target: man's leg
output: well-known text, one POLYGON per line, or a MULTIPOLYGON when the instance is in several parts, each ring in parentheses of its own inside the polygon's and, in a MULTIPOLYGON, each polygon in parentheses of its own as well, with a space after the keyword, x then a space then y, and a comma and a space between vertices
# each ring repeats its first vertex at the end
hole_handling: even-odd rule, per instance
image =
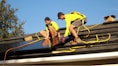
POLYGON ((42 43, 43 46, 48 46, 50 44, 50 40, 48 39, 44 39, 42 43))
POLYGON ((77 33, 75 29, 74 30, 75 26, 71 25, 70 27, 70 31, 75 38, 75 40, 77 43, 81 43, 81 39, 79 38, 77 33))
POLYGON ((54 38, 57 34, 56 30, 51 26, 48 26, 48 28, 52 38, 54 38))
MULTIPOLYGON (((42 43, 43 46, 47 46, 50 42, 50 40, 48 39, 44 39, 42 43)), ((42 30, 41 32, 40 30, 40 34, 45 38, 47 38, 47 34, 48 35, 46 31, 42 30)))
POLYGON ((69 29, 72 34, 75 38, 79 38, 78 37, 77 33, 74 28, 76 27, 74 25, 70 25, 69 29))
POLYGON ((53 46, 57 44, 58 44, 59 40, 57 34, 58 36, 58 32, 51 26, 48 26, 48 28, 52 38, 52 44, 53 46))
POLYGON ((47 32, 43 30, 39 32, 41 33, 40 34, 45 38, 47 38, 47 32))
POLYGON ((82 22, 79 20, 77 20, 71 24, 69 28, 70 30, 70 31, 75 38, 75 40, 77 43, 81 43, 81 39, 79 37, 77 33, 77 29, 76 31, 75 28, 80 26, 81 24, 82 26, 82 22))

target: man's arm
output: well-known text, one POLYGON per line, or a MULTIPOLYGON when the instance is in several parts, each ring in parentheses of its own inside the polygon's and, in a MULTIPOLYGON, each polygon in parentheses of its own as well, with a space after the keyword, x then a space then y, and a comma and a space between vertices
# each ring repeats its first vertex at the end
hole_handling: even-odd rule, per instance
POLYGON ((66 28, 65 32, 64 37, 67 37, 70 31, 69 30, 70 24, 71 26, 70 20, 66 20, 68 19, 64 20, 66 21, 66 28))

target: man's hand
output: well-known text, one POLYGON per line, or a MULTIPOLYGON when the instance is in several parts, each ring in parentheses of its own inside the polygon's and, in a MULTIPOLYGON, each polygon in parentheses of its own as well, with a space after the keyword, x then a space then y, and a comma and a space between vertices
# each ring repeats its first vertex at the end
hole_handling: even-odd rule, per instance
POLYGON ((66 37, 62 37, 62 43, 65 43, 66 37))

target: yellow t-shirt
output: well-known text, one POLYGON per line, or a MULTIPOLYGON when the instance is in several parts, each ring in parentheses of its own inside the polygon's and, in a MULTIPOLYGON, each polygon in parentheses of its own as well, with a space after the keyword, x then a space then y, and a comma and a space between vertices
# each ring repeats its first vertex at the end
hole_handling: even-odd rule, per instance
POLYGON ((79 14, 66 14, 65 17, 66 26, 66 30, 64 36, 64 37, 68 37, 66 36, 70 35, 69 27, 71 24, 71 22, 76 20, 77 19, 81 20, 85 18, 86 18, 86 16, 82 14, 78 15, 79 14))
MULTIPOLYGON (((51 24, 53 28, 57 31, 59 30, 59 26, 58 25, 55 21, 51 21, 51 24)), ((46 31, 49 31, 47 25, 46 27, 46 31)))

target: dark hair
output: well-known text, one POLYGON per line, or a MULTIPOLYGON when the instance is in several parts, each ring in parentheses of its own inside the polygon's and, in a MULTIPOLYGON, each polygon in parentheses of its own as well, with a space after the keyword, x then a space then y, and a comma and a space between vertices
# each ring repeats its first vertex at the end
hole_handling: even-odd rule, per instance
MULTIPOLYGON (((110 15, 111 17, 116 18, 116 16, 114 15, 110 15)), ((106 16, 106 17, 103 18, 106 19, 110 16, 106 16)))
POLYGON ((48 17, 44 17, 46 18, 43 20, 47 21, 45 20, 52 20, 48 17))
POLYGON ((60 18, 60 16, 65 14, 62 12, 58 12, 57 16, 59 20, 60 18))
POLYGON ((105 16, 104 19, 106 19, 110 16, 105 16))
POLYGON ((116 18, 116 16, 115 15, 111 15, 111 17, 116 18))

